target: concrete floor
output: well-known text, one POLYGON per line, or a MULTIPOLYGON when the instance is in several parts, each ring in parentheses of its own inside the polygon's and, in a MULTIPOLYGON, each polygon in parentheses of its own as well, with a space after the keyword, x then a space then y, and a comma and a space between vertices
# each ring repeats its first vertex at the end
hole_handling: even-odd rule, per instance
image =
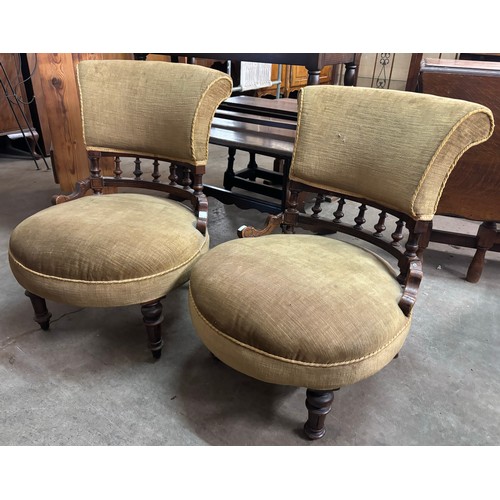
MULTIPOLYGON (((0 159, 0 445, 289 445, 322 447, 334 445, 370 445, 479 446, 500 445, 500 254, 489 254, 481 282, 472 285, 463 279, 473 251, 431 243, 425 259, 425 276, 414 315, 412 330, 399 357, 377 375, 337 392, 333 409, 327 420, 327 433, 322 440, 311 442, 302 437, 301 428, 306 417, 304 389, 270 385, 247 377, 214 360, 196 336, 187 313, 186 286, 179 288, 165 300, 164 348, 162 358, 154 363, 148 350, 139 307, 108 309, 78 309, 67 305, 48 303, 53 316, 50 330, 44 333, 32 319, 31 305, 12 276, 6 259, 10 231, 24 218, 49 205, 51 195, 59 191, 50 171, 36 170, 32 160, 0 159)), ((213 245, 236 237, 236 229, 243 223, 262 225, 266 216, 253 210, 243 211, 210 199, 210 230, 213 245)), ((220 185, 227 151, 212 146, 207 182, 220 185)), ((476 224, 458 220, 453 223, 474 233, 476 224)))

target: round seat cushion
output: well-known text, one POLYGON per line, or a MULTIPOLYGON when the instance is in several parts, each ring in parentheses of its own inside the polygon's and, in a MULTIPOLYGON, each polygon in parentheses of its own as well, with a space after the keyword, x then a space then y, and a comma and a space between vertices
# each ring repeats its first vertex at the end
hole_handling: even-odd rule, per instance
POLYGON ((214 355, 236 370, 266 382, 318 389, 333 389, 356 382, 377 372, 399 352, 410 327, 410 318, 405 316, 398 305, 402 292, 394 271, 389 264, 370 251, 329 237, 302 234, 296 235, 282 234, 232 240, 215 247, 197 262, 191 274, 189 304, 194 326, 201 339, 214 355))
POLYGON ((14 276, 25 289, 44 298, 83 307, 108 307, 143 303, 160 298, 173 288, 187 281, 192 266, 199 256, 208 249, 209 239, 196 229, 196 216, 186 206, 165 198, 136 193, 118 193, 96 196, 87 196, 50 207, 35 214, 20 223, 11 234, 9 249, 9 260, 14 276))

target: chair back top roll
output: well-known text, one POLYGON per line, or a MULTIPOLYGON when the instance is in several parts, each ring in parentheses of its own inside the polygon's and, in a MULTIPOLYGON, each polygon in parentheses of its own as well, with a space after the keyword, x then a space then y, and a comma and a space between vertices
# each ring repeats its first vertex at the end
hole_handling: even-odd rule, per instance
POLYGON ((166 160, 193 165, 205 165, 208 158, 208 145, 211 123, 216 109, 222 101, 230 96, 232 89, 232 79, 227 75, 219 71, 196 65, 158 61, 90 60, 80 62, 77 67, 77 78, 79 88, 85 147, 89 150, 118 153, 141 156, 151 156, 166 160))
POLYGON ((488 139, 493 132, 494 120, 490 109, 479 104, 461 100, 402 91, 330 85, 304 87, 299 94, 299 109, 297 133, 289 179, 326 190, 368 200, 406 214, 417 220, 431 220, 435 212, 446 181, 457 161, 467 149, 488 139))

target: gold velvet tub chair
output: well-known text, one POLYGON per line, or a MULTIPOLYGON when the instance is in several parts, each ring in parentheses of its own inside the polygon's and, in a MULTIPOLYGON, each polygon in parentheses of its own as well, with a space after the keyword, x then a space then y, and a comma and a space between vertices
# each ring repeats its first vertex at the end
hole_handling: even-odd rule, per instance
POLYGON ((232 80, 223 73, 199 66, 147 61, 85 61, 78 64, 77 72, 85 144, 90 160, 90 177, 77 183, 74 194, 55 196, 54 205, 24 220, 12 232, 9 248, 9 259, 12 272, 32 302, 36 320, 44 330, 49 328, 50 318, 45 299, 82 307, 111 307, 141 304, 150 347, 155 359, 161 356, 162 299, 173 289, 188 280, 191 267, 208 248, 207 201, 202 191, 202 177, 207 162, 210 127, 216 107, 231 94, 232 80), (99 158, 114 157, 114 176, 102 176, 99 158), (123 158, 128 159, 133 174, 125 175, 123 158))
POLYGON ((299 95, 298 126, 288 188, 287 207, 283 214, 269 217, 267 226, 261 230, 244 226, 238 230, 241 237, 218 245, 201 257, 193 269, 190 282, 189 304, 193 323, 198 335, 214 356, 236 370, 265 382, 306 388, 307 421, 304 427, 306 435, 313 440, 325 434, 324 422, 333 400, 333 391, 375 374, 397 356, 409 332, 413 309, 422 275, 422 265, 416 254, 419 239, 432 219, 447 178, 458 159, 468 148, 487 139, 493 131, 493 118, 489 109, 478 104, 433 96, 388 90, 334 86, 304 88, 299 95), (308 191, 319 194, 318 199, 335 194, 339 202, 316 204, 304 214, 297 210, 298 195, 308 191), (345 222, 347 199, 355 202, 354 223, 345 222), (374 227, 365 227, 370 206, 377 210, 374 227), (389 221, 396 229, 385 237, 389 221), (285 234, 268 234, 279 226, 285 234), (359 246, 354 238, 363 240, 359 246))

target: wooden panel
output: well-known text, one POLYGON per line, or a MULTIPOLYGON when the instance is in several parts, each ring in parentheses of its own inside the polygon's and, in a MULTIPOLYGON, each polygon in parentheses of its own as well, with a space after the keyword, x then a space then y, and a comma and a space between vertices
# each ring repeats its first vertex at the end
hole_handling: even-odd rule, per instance
POLYGON ((4 135, 15 132, 28 128, 24 118, 23 113, 28 120, 29 127, 32 127, 32 122, 28 105, 21 104, 21 109, 19 109, 12 94, 14 91, 21 101, 26 102, 26 95, 24 85, 19 85, 23 80, 21 69, 20 55, 13 53, 0 53, 0 61, 14 89, 10 89, 7 79, 3 71, 0 71, 0 78, 6 89, 1 88, 0 103, 0 135, 4 135), (13 112, 5 95, 5 91, 9 96, 9 99, 14 102, 14 112, 13 112), (16 116, 17 116, 21 126, 19 126, 16 116))
MULTIPOLYGON (((133 59, 132 54, 107 54, 85 53, 74 54, 66 53, 39 53, 37 56, 40 81, 43 92, 46 117, 49 124, 52 143, 52 161, 56 179, 59 183, 62 192, 67 193, 72 191, 77 181, 88 177, 88 160, 83 141, 83 132, 80 115, 80 108, 75 69, 77 64, 82 60, 119 59, 133 59)), ((111 175, 113 168, 112 159, 108 158, 101 163, 105 175, 111 175)))

